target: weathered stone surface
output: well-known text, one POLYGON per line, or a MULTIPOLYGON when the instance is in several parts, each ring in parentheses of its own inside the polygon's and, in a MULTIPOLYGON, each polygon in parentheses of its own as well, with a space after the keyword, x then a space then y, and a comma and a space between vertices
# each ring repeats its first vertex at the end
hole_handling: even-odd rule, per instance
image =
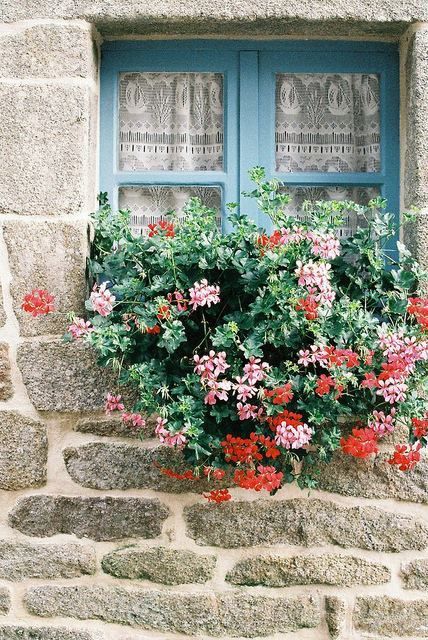
MULTIPOLYGON (((0 117, 0 136, 2 143, 0 150, 0 165, 2 169, 2 178, 0 182, 0 213, 35 214, 63 214, 91 211, 94 207, 94 186, 91 181, 95 163, 95 149, 90 147, 89 140, 91 129, 97 126, 93 118, 95 96, 91 89, 84 86, 39 84, 0 84, 0 102, 2 106, 0 117)), ((55 244, 49 248, 54 251, 55 244)))
POLYGON ((87 77, 96 78, 97 66, 96 48, 93 43, 91 29, 89 24, 68 24, 62 25, 56 24, 35 24, 12 31, 4 31, 0 37, 0 76, 17 78, 40 77, 56 78, 61 77, 87 77))
POLYGON ((341 637, 345 622, 345 615, 346 609, 344 600, 337 596, 325 596, 326 620, 331 640, 336 640, 341 637))
POLYGON ((403 586, 407 589, 411 589, 428 590, 428 559, 417 559, 407 563, 403 563, 401 567, 401 573, 403 580, 403 586))
POLYGON ((424 458, 413 471, 404 473, 386 462, 389 455, 382 455, 375 459, 371 458, 363 460, 354 458, 336 452, 331 463, 319 466, 319 475, 317 475, 318 488, 327 491, 344 495, 351 496, 383 499, 388 498, 395 498, 408 501, 428 503, 428 459, 424 458))
POLYGON ((0 541, 0 578, 14 581, 18 581, 27 578, 71 578, 86 574, 95 574, 96 562, 95 552, 93 548, 76 544, 67 544, 39 545, 10 541, 0 541))
POLYGON ((143 549, 136 547, 129 547, 116 550, 106 555, 102 560, 102 567, 105 572, 119 578, 138 579, 146 579, 154 582, 171 585, 190 583, 204 583, 212 577, 216 562, 215 556, 209 555, 200 555, 193 552, 159 547, 148 549, 143 549))
POLYGON ((85 619, 94 618, 158 631, 197 634, 205 633, 215 636, 235 636, 254 637, 318 626, 320 619, 319 602, 307 595, 272 598, 267 596, 229 593, 217 596, 213 593, 185 593, 169 592, 165 598, 165 592, 109 587, 94 587, 40 586, 28 590, 25 599, 26 606, 30 613, 41 616, 64 616, 85 619))
POLYGON ((0 587, 0 614, 3 615, 7 614, 9 611, 11 603, 10 593, 8 589, 4 587, 0 587))
POLYGON ((117 418, 109 418, 104 416, 99 418, 93 418, 81 420, 74 426, 74 430, 83 433, 88 433, 100 436, 111 437, 122 437, 134 439, 154 436, 155 420, 150 418, 146 419, 146 427, 141 430, 135 430, 124 424, 123 421, 117 418))
POLYGON ((381 595, 377 596, 357 597, 354 615, 354 623, 357 629, 385 636, 411 637, 428 637, 428 599, 407 601, 381 595))
POLYGON ((354 547, 382 551, 400 551, 406 549, 425 549, 428 545, 428 526, 408 516, 389 512, 373 507, 344 507, 331 502, 313 499, 293 499, 281 501, 260 500, 255 502, 239 502, 225 503, 220 506, 214 505, 193 505, 184 509, 188 533, 197 543, 230 548, 281 543, 285 544, 309 546, 328 544, 336 544, 343 547, 354 547))
POLYGON ((323 584, 342 586, 381 584, 389 581, 391 573, 388 567, 356 557, 333 554, 326 554, 319 556, 298 556, 290 557, 268 556, 258 556, 240 560, 226 576, 226 581, 240 585, 261 585, 271 587, 280 587, 296 585, 323 584))
MULTIPOLYGON (((405 206, 413 205, 424 207, 428 207, 428 128, 427 124, 428 112, 428 97, 426 89, 428 78, 428 29, 424 28, 410 33, 407 50, 406 69, 406 106, 405 117, 407 118, 406 129, 407 138, 406 143, 406 173, 404 183, 405 206)), ((426 240, 426 221, 424 227, 424 236, 421 240, 426 240)))
POLYGON ((143 4, 137 0, 73 0, 62 0, 52 5, 49 0, 27 0, 24 4, 12 0, 3 0, 0 10, 0 20, 10 22, 32 18, 82 18, 94 23, 101 32, 106 35, 135 34, 193 34, 247 35, 254 34, 305 35, 316 34, 325 36, 356 34, 360 36, 372 33, 384 33, 388 35, 402 31, 406 23, 428 20, 428 11, 424 0, 382 0, 375 5, 369 0, 345 3, 339 0, 289 0, 285 3, 278 0, 266 0, 256 5, 249 0, 232 0, 226 4, 220 0, 202 0, 196 4, 190 0, 167 0, 161 3, 143 4))
POLYGON ((97 367, 95 354, 91 346, 83 343, 64 343, 60 340, 51 341, 36 340, 19 345, 17 358, 19 367, 31 401, 39 411, 66 411, 97 410, 104 406, 106 393, 114 383, 114 376, 112 372, 97 367))
POLYGON ((6 314, 4 308, 3 296, 1 284, 0 285, 0 329, 5 324, 6 320, 6 314))
MULTIPOLYGON (((148 449, 126 444, 96 442, 76 447, 70 447, 64 450, 63 454, 67 470, 73 480, 83 486, 102 490, 135 488, 140 489, 149 488, 169 492, 196 492, 200 493, 208 489, 209 482, 204 478, 200 480, 178 481, 160 472, 160 468, 169 467, 182 471, 186 468, 181 453, 166 447, 158 447, 154 449, 148 449)), ((217 481, 215 487, 222 486, 217 481)))
POLYGON ((28 487, 36 487, 44 484, 46 477, 47 449, 48 445, 45 426, 41 423, 15 412, 9 411, 0 411, 0 489, 16 490, 28 487))
POLYGON ((154 538, 160 534, 163 522, 169 514, 169 510, 156 499, 140 498, 105 497, 77 497, 35 495, 21 498, 10 514, 9 525, 30 536, 48 537, 60 533, 67 533, 96 540, 112 540, 131 537, 154 538))
POLYGON ((67 629, 63 627, 28 627, 20 626, 0 625, 0 640, 103 640, 103 636, 98 633, 87 632, 67 629))
POLYGON ((0 401, 5 401, 9 399, 13 394, 13 387, 12 383, 9 355, 9 346, 5 343, 0 343, 0 401))
POLYGON ((84 314, 84 302, 86 295, 86 261, 88 242, 88 224, 84 221, 69 223, 65 221, 46 222, 24 220, 6 222, 3 227, 5 241, 7 247, 12 278, 11 289, 15 312, 19 321, 21 334, 27 336, 46 334, 50 333, 65 334, 68 325, 67 314, 74 312, 78 315, 84 314), (34 318, 20 308, 25 294, 35 288, 45 289, 55 296, 55 311, 47 315, 34 318))

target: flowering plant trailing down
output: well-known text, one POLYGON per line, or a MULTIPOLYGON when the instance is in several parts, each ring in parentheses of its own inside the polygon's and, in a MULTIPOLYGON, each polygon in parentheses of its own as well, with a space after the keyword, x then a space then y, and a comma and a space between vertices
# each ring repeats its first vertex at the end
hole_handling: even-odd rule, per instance
MULTIPOLYGON (((319 461, 328 461, 336 448, 360 459, 377 453, 379 441, 399 424, 409 426, 409 441, 397 446, 389 462, 402 470, 413 469, 428 438, 428 407, 423 397, 427 387, 428 332, 428 299, 417 296, 418 285, 425 275, 400 242, 398 263, 383 249, 396 233, 392 217, 382 211, 386 203, 378 198, 365 207, 349 202, 321 202, 304 205, 305 223, 285 214, 284 209, 289 199, 276 181, 266 181, 263 169, 257 168, 250 173, 256 187, 251 195, 274 228, 269 234, 230 205, 231 232, 223 236, 216 226, 216 212, 191 198, 180 223, 172 212, 167 221, 151 226, 147 237, 135 237, 130 231, 128 211, 113 212, 104 201, 94 218, 96 232, 90 268, 95 284, 86 305, 91 319, 74 318, 69 328, 69 339, 87 340, 97 351, 102 365, 116 369, 119 385, 136 385, 139 399, 134 407, 126 407, 117 389, 107 396, 106 412, 121 412, 123 422, 136 430, 143 428, 146 415, 157 414, 156 434, 161 445, 182 450, 186 470, 162 469, 163 473, 180 480, 208 477, 214 489, 205 497, 216 503, 231 499, 225 484, 273 493, 283 484, 296 479, 300 486, 316 486, 313 469, 319 461), (336 231, 351 210, 364 222, 352 238, 339 241, 336 231)), ((33 303, 38 309, 40 294, 33 303)))

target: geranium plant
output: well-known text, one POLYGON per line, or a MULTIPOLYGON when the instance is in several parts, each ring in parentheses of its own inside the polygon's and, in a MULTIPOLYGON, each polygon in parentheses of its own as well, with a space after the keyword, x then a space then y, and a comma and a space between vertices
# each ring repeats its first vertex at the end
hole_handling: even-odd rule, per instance
POLYGON ((216 224, 216 212, 191 199, 180 222, 172 212, 166 220, 151 226, 147 236, 133 236, 127 211, 113 212, 105 201, 94 216, 95 232, 90 268, 94 283, 87 305, 90 320, 75 317, 69 328, 69 338, 87 340, 98 353, 102 365, 116 369, 119 389, 111 390, 106 402, 106 411, 119 411, 130 428, 142 428, 146 415, 157 415, 156 435, 163 446, 181 449, 186 470, 162 469, 173 477, 191 479, 208 476, 214 486, 207 499, 218 502, 231 498, 223 483, 272 493, 284 483, 296 480, 302 486, 315 486, 314 468, 319 461, 328 461, 336 448, 359 458, 378 453, 378 441, 403 423, 409 427, 409 441, 398 446, 390 461, 401 469, 412 468, 420 457, 419 449, 427 443, 428 419, 424 393, 427 387, 428 357, 428 300, 417 295, 423 272, 400 243, 398 259, 384 249, 397 232, 391 216, 383 212, 385 202, 377 198, 364 207, 350 202, 322 202, 304 205, 304 223, 285 213, 288 198, 277 181, 267 181, 261 167, 250 172, 256 187, 250 196, 257 199, 260 210, 273 222, 268 233, 234 206, 230 206, 231 233, 222 235, 216 224), (362 223, 353 237, 338 241, 338 229, 351 210, 362 223), (139 393, 134 407, 124 407, 119 385, 134 385, 139 393))

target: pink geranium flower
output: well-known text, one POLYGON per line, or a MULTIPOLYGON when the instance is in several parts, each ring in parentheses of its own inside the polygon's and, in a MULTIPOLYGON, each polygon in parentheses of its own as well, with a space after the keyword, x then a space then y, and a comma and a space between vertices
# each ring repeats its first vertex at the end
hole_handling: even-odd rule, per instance
POLYGON ((203 279, 199 282, 195 282, 193 286, 189 291, 190 299, 190 303, 194 311, 199 306, 205 306, 209 307, 213 304, 220 302, 220 287, 217 285, 209 285, 207 279, 203 279))
POLYGON ((182 448, 187 442, 184 429, 175 433, 170 432, 166 427, 167 421, 166 419, 159 417, 157 419, 157 425, 155 429, 155 432, 159 439, 160 443, 164 445, 169 447, 173 447, 182 448))
POLYGON ((92 305, 92 309, 96 312, 105 317, 109 315, 113 309, 113 305, 116 300, 115 296, 107 289, 107 283, 104 283, 98 287, 94 285, 93 291, 90 296, 90 301, 92 305))
POLYGON ((106 398, 105 405, 105 410, 107 414, 108 414, 114 411, 123 411, 125 407, 122 401, 122 395, 116 395, 108 393, 106 398))
POLYGON ((71 334, 74 339, 79 339, 95 330, 90 321, 86 321, 82 318, 76 316, 73 320, 72 324, 70 324, 67 331, 71 334))

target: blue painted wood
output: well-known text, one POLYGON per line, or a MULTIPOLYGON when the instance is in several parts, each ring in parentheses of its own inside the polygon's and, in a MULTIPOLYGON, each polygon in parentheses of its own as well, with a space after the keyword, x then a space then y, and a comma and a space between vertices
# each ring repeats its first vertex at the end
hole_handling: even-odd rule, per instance
MULTIPOLYGON (((375 42, 290 41, 206 40, 172 40, 168 41, 123 41, 105 42, 102 51, 101 91, 101 143, 100 182, 101 190, 107 191, 113 206, 117 207, 119 187, 123 185, 154 184, 201 185, 219 186, 222 190, 224 202, 240 202, 242 210, 253 216, 257 215, 254 202, 240 199, 241 190, 251 188, 247 175, 248 168, 260 163, 268 173, 291 185, 338 185, 379 186, 382 195, 388 199, 389 209, 398 215, 399 211, 399 82, 397 46, 393 43, 375 42), (224 74, 225 112, 225 163, 223 172, 120 172, 117 165, 118 116, 118 74, 125 71, 213 71, 224 74), (348 72, 379 73, 381 82, 381 173, 275 173, 275 74, 280 72, 348 72)), ((259 224, 268 222, 259 217, 259 224)), ((224 231, 230 230, 225 222, 224 231)))
POLYGON ((258 102, 259 88, 258 51, 241 51, 240 56, 240 183, 239 187, 240 197, 240 209, 262 225, 263 221, 259 219, 259 213, 255 199, 242 196, 242 191, 251 191, 254 187, 248 175, 248 171, 253 167, 259 164, 259 119, 258 102))
POLYGON ((272 39, 267 41, 239 39, 230 40, 226 39, 185 39, 181 40, 173 39, 164 39, 160 40, 139 40, 129 41, 121 40, 103 42, 103 51, 154 51, 169 52, 173 50, 183 54, 183 50, 201 51, 205 50, 232 51, 271 51, 322 52, 359 52, 363 53, 374 52, 387 52, 396 53, 397 47, 396 43, 376 41, 362 41, 302 40, 290 40, 272 39))

